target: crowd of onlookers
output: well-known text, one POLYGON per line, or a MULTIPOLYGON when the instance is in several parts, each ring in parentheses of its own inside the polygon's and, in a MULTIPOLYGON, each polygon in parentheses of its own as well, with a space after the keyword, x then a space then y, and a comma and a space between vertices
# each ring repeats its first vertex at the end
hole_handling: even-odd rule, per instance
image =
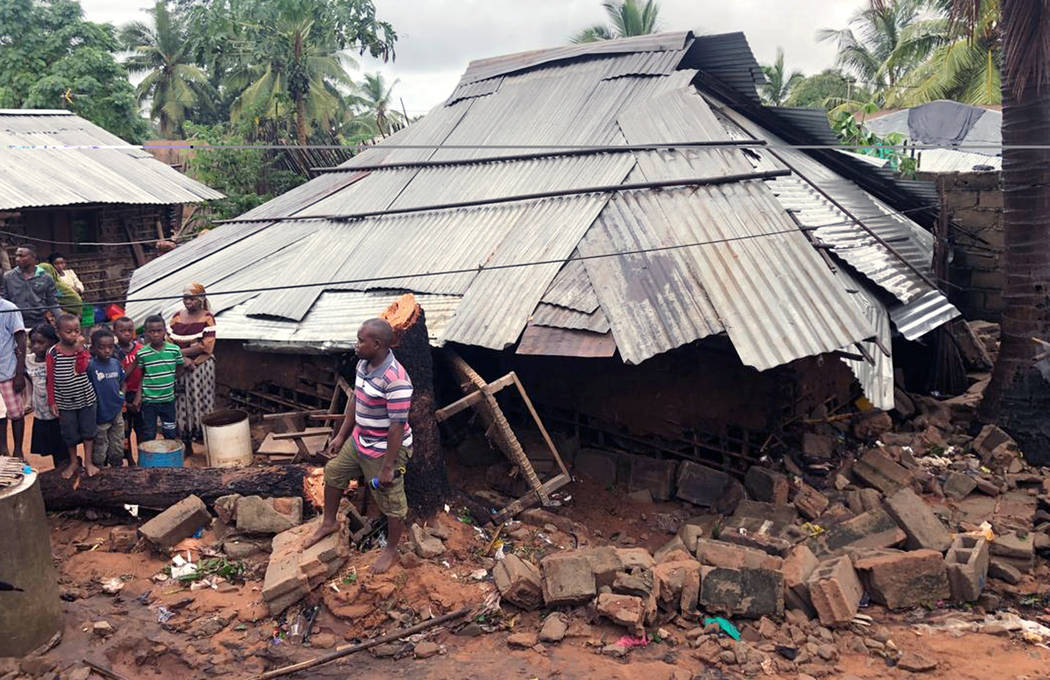
POLYGON ((184 290, 183 307, 167 322, 159 314, 144 318, 141 327, 133 319, 110 310, 115 318, 96 318, 94 306, 82 304, 83 285, 61 255, 53 252, 48 263, 40 264, 34 247, 27 244, 16 249, 15 267, 3 275, 0 310, 0 455, 8 455, 7 421, 11 423, 13 454, 24 456, 26 414, 33 415, 29 452, 50 457, 67 478, 83 470, 91 476, 104 466, 135 465, 132 434, 137 445, 155 439, 159 428, 165 440, 181 437, 188 453, 201 434, 201 418, 213 409, 215 376, 214 360, 215 324, 202 285, 193 283, 184 290))

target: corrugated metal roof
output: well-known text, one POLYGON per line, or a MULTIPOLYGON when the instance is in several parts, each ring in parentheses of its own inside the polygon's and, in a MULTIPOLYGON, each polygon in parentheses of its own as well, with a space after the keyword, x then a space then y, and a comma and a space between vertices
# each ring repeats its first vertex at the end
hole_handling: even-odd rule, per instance
POLYGON ((0 110, 0 209, 4 209, 97 203, 160 204, 194 203, 223 197, 223 195, 184 175, 140 149, 120 149, 98 148, 70 149, 61 147, 128 146, 126 142, 70 112, 27 110, 0 110))
MULTIPOLYGON (((599 302, 588 277, 584 263, 577 259, 573 259, 566 263, 559 272, 542 298, 542 302, 588 314, 592 313, 599 308, 599 302)), ((578 251, 574 251, 571 258, 579 258, 578 251)))
POLYGON ((586 331, 541 326, 529 323, 526 327, 516 350, 516 354, 525 355, 558 356, 584 358, 606 358, 614 356, 617 348, 611 333, 598 334, 586 331))
POLYGON ((494 77, 486 80, 459 84, 452 94, 446 101, 446 105, 450 105, 464 99, 488 95, 497 91, 503 79, 502 77, 494 77))
MULTIPOLYGON (((838 270, 837 277, 845 287, 848 294, 876 330, 879 343, 872 341, 865 341, 861 343, 874 363, 864 359, 857 360, 846 358, 842 359, 855 375, 867 398, 877 409, 892 410, 895 404, 894 389, 894 371, 892 354, 888 355, 882 349, 892 352, 892 341, 889 315, 884 304, 874 295, 868 291, 844 270, 838 270)), ((856 353, 856 347, 842 347, 845 352, 856 353)))
POLYGON ((530 323, 535 325, 580 330, 585 330, 597 333, 605 333, 610 331, 610 325, 605 315, 600 309, 587 313, 541 302, 532 315, 530 323))
POLYGON ((730 87, 746 99, 756 104, 761 104, 757 89, 757 84, 765 82, 766 78, 751 50, 745 36, 742 32, 696 36, 683 64, 685 67, 698 69, 701 82, 710 77, 730 87))
POLYGON ((953 306, 944 302, 944 296, 936 291, 928 291, 921 296, 907 304, 890 305, 889 309, 890 317, 898 331, 909 340, 914 340, 962 314, 953 306))

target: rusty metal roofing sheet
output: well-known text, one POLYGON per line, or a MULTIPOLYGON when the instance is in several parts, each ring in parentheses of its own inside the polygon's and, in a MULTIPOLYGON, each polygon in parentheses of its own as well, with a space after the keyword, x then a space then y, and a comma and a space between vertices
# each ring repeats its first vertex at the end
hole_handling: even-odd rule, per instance
POLYGON ((586 330, 597 333, 605 333, 610 331, 610 325, 605 315, 600 309, 587 313, 541 302, 532 315, 531 323, 535 325, 581 330, 586 330))
MULTIPOLYGON (((563 266, 544 295, 542 302, 589 314, 598 309, 599 305, 598 299, 595 294, 582 261, 576 259, 572 259, 563 266)), ((571 257, 576 258, 580 255, 578 251, 574 251, 571 257)))
POLYGON ((516 350, 516 354, 525 355, 560 356, 583 358, 606 358, 614 356, 617 348, 611 333, 598 334, 586 331, 541 326, 530 323, 525 329, 516 350))
POLYGON ((657 192, 626 192, 619 195, 579 245, 583 256, 620 249, 624 233, 647 231, 662 246, 714 242, 643 255, 646 260, 672 259, 683 276, 680 280, 656 280, 661 289, 647 294, 635 288, 637 276, 621 273, 628 280, 625 298, 633 291, 636 298, 666 298, 660 302, 672 302, 654 318, 644 317, 640 322, 659 332, 630 333, 638 321, 625 328, 623 301, 607 294, 606 279, 590 267, 601 259, 584 262, 611 326, 623 359, 631 364, 718 331, 718 323, 724 327, 744 363, 764 370, 801 357, 816 355, 873 336, 874 330, 836 282, 828 267, 784 212, 761 182, 743 182, 736 184, 657 192), (703 293, 707 309, 698 307, 696 300, 703 293), (729 242, 715 242, 744 236, 757 237, 729 242), (706 329, 689 325, 703 319, 706 329), (670 321, 676 326, 659 328, 670 321), (620 236, 618 244, 610 232, 620 236))
POLYGON ((646 35, 631 38, 561 46, 548 49, 535 50, 473 61, 468 66, 461 79, 461 83, 469 83, 561 61, 577 60, 591 56, 681 50, 685 47, 692 36, 692 32, 673 32, 646 35))
POLYGON ((140 149, 89 148, 129 145, 103 129, 71 113, 39 112, 32 110, 6 110, 0 113, 0 209, 95 203, 164 204, 194 203, 223 197, 223 195, 184 175, 140 149))

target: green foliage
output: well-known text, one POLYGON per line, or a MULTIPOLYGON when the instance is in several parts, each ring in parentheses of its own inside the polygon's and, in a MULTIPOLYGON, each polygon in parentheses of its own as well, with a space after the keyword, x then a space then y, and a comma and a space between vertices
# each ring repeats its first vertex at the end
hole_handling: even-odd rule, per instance
POLYGON ((80 5, 74 0, 0 0, 0 106, 11 108, 62 108, 69 109, 128 141, 139 142, 145 138, 149 126, 138 114, 134 93, 126 72, 112 54, 119 48, 112 26, 85 21, 80 5))
MULTIPOLYGON (((844 144, 853 147, 855 152, 887 160, 891 168, 901 176, 914 178, 917 168, 916 159, 900 151, 897 147, 902 145, 908 140, 900 133, 891 133, 884 137, 880 137, 867 129, 852 112, 843 110, 831 116, 832 127, 844 144)), ((864 113, 872 113, 877 110, 872 103, 865 107, 864 113)))
MULTIPOLYGON (((220 220, 237 216, 304 182, 306 178, 296 173, 275 168, 275 157, 262 149, 252 148, 197 149, 187 163, 187 174, 225 194, 227 198, 209 203, 213 219, 220 220)), ((186 132, 195 143, 229 146, 245 145, 249 143, 243 132, 231 131, 228 124, 206 126, 186 122, 186 132)))
POLYGON ((784 50, 778 46, 774 64, 761 66, 766 82, 759 85, 759 92, 766 105, 779 107, 784 105, 790 93, 798 84, 804 80, 804 75, 799 71, 794 71, 788 74, 784 64, 784 50))
POLYGON ((847 101, 869 101, 871 97, 870 93, 864 88, 853 83, 853 78, 847 76, 837 69, 828 69, 818 74, 804 78, 793 87, 786 101, 786 105, 791 107, 831 109, 847 101))
POLYGON ((658 23, 659 5, 653 0, 648 0, 643 4, 638 0, 609 0, 602 4, 611 23, 607 25, 598 24, 579 31, 569 40, 574 43, 582 43, 651 34, 658 31, 658 23))

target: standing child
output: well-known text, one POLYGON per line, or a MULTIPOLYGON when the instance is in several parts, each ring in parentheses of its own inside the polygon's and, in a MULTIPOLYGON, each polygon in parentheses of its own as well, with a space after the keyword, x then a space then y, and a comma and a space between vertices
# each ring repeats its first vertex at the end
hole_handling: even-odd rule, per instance
POLYGON ((68 478, 78 471, 80 464, 76 449, 78 444, 82 442, 84 447, 84 465, 90 477, 99 472, 93 461, 93 444, 96 431, 96 395, 86 372, 91 356, 85 348, 78 317, 62 312, 56 323, 59 341, 46 352, 48 398, 52 413, 58 417, 62 437, 67 448, 70 461, 62 476, 68 478))
POLYGON ((44 456, 51 456, 56 470, 70 463, 69 452, 62 437, 58 418, 54 415, 49 404, 46 359, 46 352, 59 341, 58 337, 53 326, 45 322, 32 329, 30 336, 30 351, 26 360, 26 373, 31 385, 31 403, 33 410, 32 432, 30 446, 30 452, 44 456))
POLYGON ((97 406, 96 422, 97 426, 92 457, 96 466, 120 467, 123 461, 123 446, 124 424, 122 414, 125 398, 123 389, 125 374, 120 361, 114 357, 116 341, 114 333, 106 328, 100 328, 91 334, 91 349, 92 357, 88 369, 88 376, 95 391, 97 406))
POLYGON ((139 407, 135 404, 142 379, 142 368, 136 364, 136 355, 143 345, 135 337, 135 324, 133 320, 126 316, 116 319, 113 323, 113 328, 117 341, 115 355, 120 361, 126 375, 125 381, 124 448, 124 457, 130 467, 135 465, 131 444, 131 433, 134 432, 138 441, 142 442, 142 419, 139 407))
POLYGON ((145 320, 145 333, 147 344, 137 351, 135 365, 142 368, 142 384, 135 397, 135 406, 140 408, 142 416, 142 438, 139 443, 154 440, 157 432, 157 420, 160 419, 162 433, 165 439, 176 439, 175 387, 177 376, 181 371, 184 362, 180 347, 166 340, 166 327, 163 317, 154 314, 145 320))

